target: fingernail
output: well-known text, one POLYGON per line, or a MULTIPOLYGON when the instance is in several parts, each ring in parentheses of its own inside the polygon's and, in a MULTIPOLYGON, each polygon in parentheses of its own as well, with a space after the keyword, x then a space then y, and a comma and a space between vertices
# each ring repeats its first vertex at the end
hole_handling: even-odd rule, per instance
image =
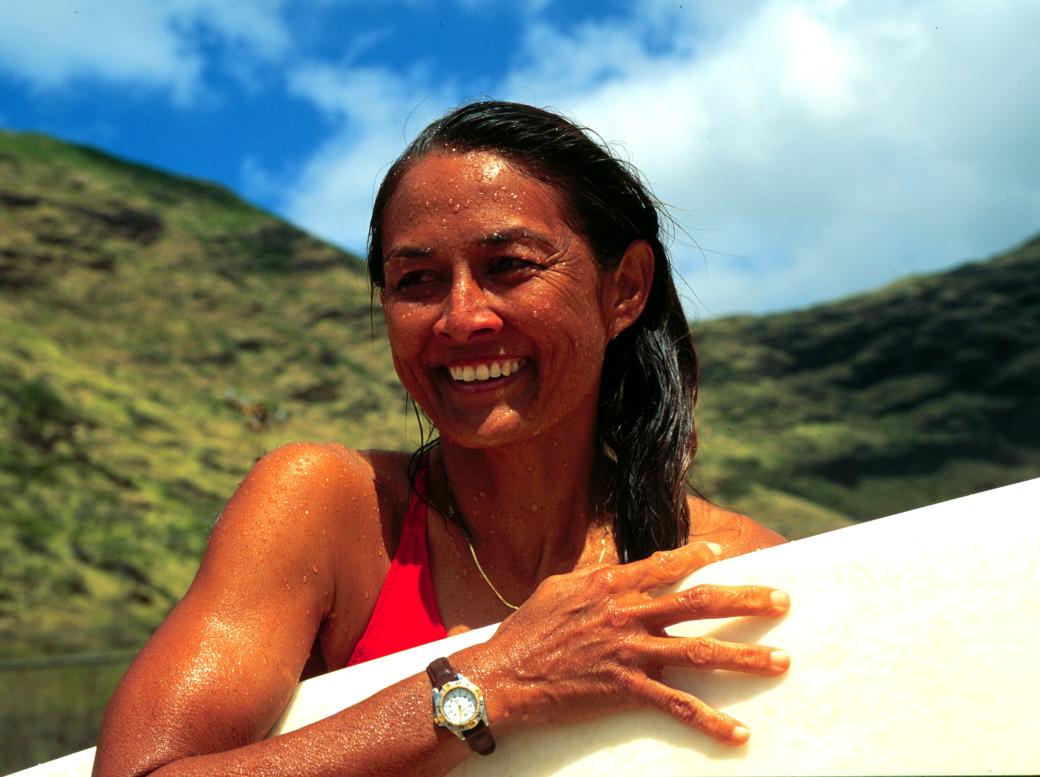
POLYGON ((742 743, 746 742, 750 737, 750 733, 749 729, 743 726, 736 726, 732 731, 732 738, 736 741, 742 743))
POLYGON ((791 660, 789 654, 782 650, 773 650, 770 654, 770 661, 773 667, 777 669, 786 669, 790 666, 791 660))
POLYGON ((771 600, 773 605, 778 608, 785 609, 790 606, 790 600, 789 596, 786 592, 778 590, 773 590, 770 595, 771 600))
POLYGON ((713 542, 707 542, 706 545, 716 556, 721 555, 722 551, 722 546, 717 543, 713 542))

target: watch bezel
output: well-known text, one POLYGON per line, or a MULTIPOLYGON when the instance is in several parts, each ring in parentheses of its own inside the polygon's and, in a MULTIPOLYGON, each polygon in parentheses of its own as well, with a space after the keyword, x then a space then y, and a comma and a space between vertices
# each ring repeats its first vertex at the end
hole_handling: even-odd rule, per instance
POLYGON ((484 711, 485 707, 483 694, 479 687, 473 684, 461 675, 457 675, 456 679, 447 682, 438 689, 434 689, 435 701, 436 722, 444 727, 462 732, 467 731, 477 726, 485 717, 484 711), (472 697, 474 702, 474 714, 465 721, 457 724, 449 720, 444 712, 443 705, 446 696, 453 690, 463 690, 472 697))

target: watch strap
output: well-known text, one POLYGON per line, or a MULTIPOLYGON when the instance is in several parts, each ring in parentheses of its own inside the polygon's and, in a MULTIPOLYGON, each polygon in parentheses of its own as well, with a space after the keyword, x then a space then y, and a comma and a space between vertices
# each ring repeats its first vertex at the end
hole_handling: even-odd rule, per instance
MULTIPOLYGON (((463 737, 472 750, 482 755, 490 755, 495 749, 495 741, 488 725, 482 719, 472 728, 461 733, 463 737)), ((452 667, 447 658, 442 657, 436 659, 427 666, 426 671, 434 689, 440 689, 447 683, 456 679, 458 675, 452 667)))
POLYGON ((430 663, 426 670, 433 687, 438 690, 445 684, 455 679, 457 675, 446 658, 442 657, 436 659, 430 663))
POLYGON ((463 735, 472 750, 482 755, 489 755, 494 752, 496 745, 493 735, 491 734, 490 729, 482 720, 475 727, 463 733, 463 735))

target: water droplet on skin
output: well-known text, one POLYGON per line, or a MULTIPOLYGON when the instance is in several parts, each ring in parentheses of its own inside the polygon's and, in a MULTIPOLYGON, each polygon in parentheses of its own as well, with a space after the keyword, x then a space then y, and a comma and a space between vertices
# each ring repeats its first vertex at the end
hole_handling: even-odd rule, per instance
POLYGON ((318 570, 317 566, 312 564, 311 568, 313 573, 316 575, 318 574, 318 570))
POLYGON ((304 574, 302 577, 302 582, 305 583, 307 582, 307 576, 304 574))
POLYGON ((455 213, 459 213, 461 209, 461 204, 456 203, 453 207, 453 212, 455 213))

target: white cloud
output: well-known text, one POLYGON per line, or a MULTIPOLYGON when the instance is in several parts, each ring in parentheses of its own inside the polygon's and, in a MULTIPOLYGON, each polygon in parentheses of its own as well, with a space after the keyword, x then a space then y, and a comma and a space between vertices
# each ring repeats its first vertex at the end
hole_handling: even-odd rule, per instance
MULTIPOLYGON (((910 272, 929 271, 957 260, 988 255, 1040 229, 1040 105, 1033 94, 1040 77, 1040 51, 1032 40, 1040 24, 1040 3, 990 2, 986 6, 925 0, 902 4, 799 0, 736 4, 701 3, 684 9, 664 0, 647 0, 627 19, 614 19, 563 30, 531 20, 522 53, 496 95, 560 109, 619 144, 704 250, 677 244, 674 256, 701 303, 690 311, 705 316, 797 306, 873 287, 910 272)), ((425 121, 456 102, 463 90, 451 84, 431 88, 429 74, 310 66, 293 75, 294 89, 328 114, 336 129, 288 194, 288 213, 306 227, 356 249, 363 245, 371 199, 381 173, 425 121)))
POLYGON ((205 36, 215 37, 223 44, 228 67, 241 72, 248 70, 249 62, 275 56, 285 50, 289 39, 279 17, 282 0, 259 0, 247 3, 224 0, 171 0, 162 3, 133 0, 37 0, 9 5, 0 28, 0 68, 40 89, 64 88, 82 78, 96 78, 169 90, 176 101, 187 102, 199 93, 206 61, 202 51, 205 36))
POLYGON ((835 2, 771 2, 750 13, 715 15, 699 28, 657 4, 624 45, 612 45, 618 25, 552 37, 535 29, 527 45, 531 64, 510 78, 511 94, 563 108, 610 140, 618 141, 709 254, 678 246, 678 260, 703 303, 702 314, 787 307, 875 286, 900 275, 995 251, 1040 228, 1040 107, 1032 91, 1040 75, 1040 54, 1031 41, 1040 24, 1040 4, 989 3, 984 12, 975 5, 925 2, 897 6, 835 2), (670 52, 660 55, 632 51, 632 40, 649 40, 656 31, 672 30, 670 52), (597 48, 618 72, 593 82, 582 78, 597 48), (577 79, 544 79, 545 71, 565 73, 572 62, 577 79))
POLYGON ((436 90, 411 85, 427 79, 421 77, 405 78, 383 69, 306 65, 289 74, 290 90, 319 107, 336 127, 331 139, 314 154, 294 182, 288 186, 285 199, 285 212, 290 218, 311 231, 360 253, 365 246, 370 211, 376 189, 386 169, 418 131, 452 104, 452 89, 448 85, 436 90))

